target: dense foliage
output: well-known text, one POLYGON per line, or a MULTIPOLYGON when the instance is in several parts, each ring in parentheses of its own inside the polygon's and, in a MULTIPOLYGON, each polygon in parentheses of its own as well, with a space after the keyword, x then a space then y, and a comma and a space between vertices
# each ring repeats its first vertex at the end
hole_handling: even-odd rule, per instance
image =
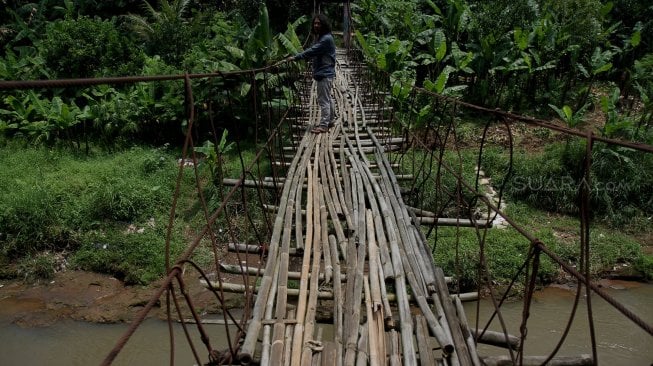
MULTIPOLYGON (((10 80, 107 77, 133 75, 180 75, 186 72, 203 73, 236 71, 264 66, 298 50, 302 46, 294 30, 306 21, 302 16, 293 23, 271 24, 265 4, 257 2, 224 2, 219 6, 207 1, 171 0, 118 2, 115 7, 107 7, 92 1, 42 1, 38 3, 16 2, 0 19, 4 24, 0 26, 0 78, 10 80), (275 35, 272 26, 286 30, 275 35)), ((67 144, 88 148, 84 143, 99 142, 110 148, 115 144, 139 142, 159 144, 166 142, 177 144, 183 138, 186 120, 183 82, 158 82, 117 87, 101 86, 89 88, 0 92, 0 136, 23 139, 32 143, 67 144)), ((232 130, 238 138, 255 132, 255 111, 262 113, 262 108, 252 110, 251 105, 262 106, 276 95, 262 95, 263 86, 251 88, 252 81, 245 78, 240 80, 193 83, 199 125, 207 124, 211 116, 220 121, 218 128, 232 130)))

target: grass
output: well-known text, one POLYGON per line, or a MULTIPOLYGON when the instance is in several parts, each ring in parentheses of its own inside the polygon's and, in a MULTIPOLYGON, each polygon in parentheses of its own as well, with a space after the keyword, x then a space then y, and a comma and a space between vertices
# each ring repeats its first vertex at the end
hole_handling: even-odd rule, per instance
MULTIPOLYGON (((88 157, 62 150, 21 146, 11 143, 1 149, 0 156, 0 186, 7 187, 0 194, 0 255, 10 261, 18 261, 20 273, 34 272, 39 277, 48 277, 52 271, 39 269, 39 267, 53 267, 52 262, 40 257, 42 252, 65 253, 75 268, 114 274, 132 283, 146 283, 163 273, 161 257, 152 254, 162 251, 167 212, 170 208, 177 171, 175 153, 164 149, 133 148, 111 154, 95 153, 88 157), (129 231, 130 227, 143 228, 142 233, 129 231)), ((182 232, 176 232, 172 253, 178 253, 183 246, 180 239, 182 232)))
MULTIPOLYGON (((533 208, 525 203, 510 202, 506 210, 507 215, 536 237, 561 258, 571 265, 578 265, 580 249, 579 223, 577 219, 568 215, 555 214, 533 208)), ((649 280, 653 275, 653 257, 642 252, 641 246, 633 236, 615 230, 604 224, 596 223, 591 228, 590 241, 591 249, 590 268, 592 276, 599 277, 611 271, 616 264, 626 264, 634 267, 638 274, 649 280)), ((462 228, 442 227, 431 237, 430 244, 433 250, 436 263, 448 274, 456 275, 463 289, 478 288, 479 280, 478 275, 480 240, 473 228, 462 228)), ((512 228, 503 229, 493 228, 486 231, 484 244, 485 256, 490 272, 490 279, 499 284, 507 284, 516 274, 528 255, 530 242, 522 235, 512 228)), ((541 284, 561 280, 561 267, 543 254, 538 277, 541 284)), ((523 283, 523 274, 519 281, 523 283)))

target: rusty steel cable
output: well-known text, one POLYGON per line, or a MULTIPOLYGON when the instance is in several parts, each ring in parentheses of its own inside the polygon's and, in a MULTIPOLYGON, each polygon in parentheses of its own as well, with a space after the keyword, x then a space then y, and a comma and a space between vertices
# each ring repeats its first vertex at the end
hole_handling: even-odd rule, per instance
MULTIPOLYGON (((565 271, 587 286, 589 286, 595 292, 637 325, 651 335, 653 335, 653 326, 649 324, 609 295, 603 291, 597 286, 591 283, 585 276, 581 274, 566 263, 560 258, 552 252, 542 243, 539 245, 543 252, 557 263, 561 265, 565 271)), ((479 195, 479 199, 483 201, 494 211, 506 221, 510 226, 527 239, 532 242, 539 242, 539 240, 531 233, 516 222, 509 216, 500 209, 486 197, 480 193, 475 191, 469 184, 450 167, 443 161, 438 162, 460 181, 469 191, 479 195)), ((425 150, 429 148, 418 141, 425 150)))
MULTIPOLYGON (((176 266, 170 269, 160 286, 141 311, 136 316, 127 329, 109 352, 101 364, 108 365, 112 363, 136 330, 142 323, 147 315, 154 307, 162 295, 168 288, 172 282, 182 271, 176 266)), ((264 149, 260 149, 254 157, 252 161, 243 172, 237 182, 225 196, 225 199, 209 218, 206 224, 202 230, 189 245, 185 251, 180 256, 177 262, 180 263, 188 260, 200 243, 202 238, 209 232, 211 227, 221 214, 225 212, 227 203, 236 193, 241 187, 246 176, 251 173, 252 169, 263 155, 264 149)), ((267 140, 266 144, 271 144, 277 136, 280 126, 286 122, 282 119, 271 132, 267 140)), ((186 159, 189 142, 185 147, 182 161, 186 159)), ((185 80, 192 79, 192 75, 186 75, 185 80)), ((192 134, 190 130, 187 134, 187 138, 190 139, 192 134)), ((181 164, 180 171, 183 171, 184 164, 181 164)), ((177 186, 175 197, 179 191, 177 186)), ((177 185, 178 187, 180 183, 179 177, 177 185)), ((88 85, 80 83, 76 85, 88 85)), ((216 74, 219 76, 223 74, 216 74)), ((169 246, 169 239, 167 243, 169 246)))

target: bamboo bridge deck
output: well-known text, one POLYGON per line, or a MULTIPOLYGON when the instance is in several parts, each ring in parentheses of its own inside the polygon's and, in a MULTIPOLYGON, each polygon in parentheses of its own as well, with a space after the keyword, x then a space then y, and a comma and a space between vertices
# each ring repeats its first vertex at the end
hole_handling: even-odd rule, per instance
POLYGON ((255 360, 264 365, 349 365, 367 363, 371 365, 397 364, 412 365, 480 365, 479 359, 463 312, 460 298, 450 296, 442 270, 434 263, 414 213, 404 204, 398 180, 386 155, 386 150, 395 148, 402 139, 390 136, 391 131, 377 123, 383 116, 369 114, 344 55, 339 51, 334 93, 338 119, 328 133, 314 134, 309 130, 320 118, 313 87, 307 96, 306 117, 295 127, 299 130, 297 146, 286 149, 294 151, 294 156, 288 165, 280 202, 278 206, 264 272, 256 289, 257 297, 239 354, 239 360, 246 363, 255 360), (332 314, 332 333, 327 335, 316 323, 316 313, 321 309, 332 314), (298 289, 289 287, 291 277, 299 281, 298 289))

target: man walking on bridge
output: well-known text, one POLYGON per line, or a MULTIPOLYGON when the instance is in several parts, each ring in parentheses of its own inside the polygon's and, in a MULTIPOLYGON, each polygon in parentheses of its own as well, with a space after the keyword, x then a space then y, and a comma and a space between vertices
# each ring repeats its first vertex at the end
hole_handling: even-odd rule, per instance
POLYGON ((312 32, 316 40, 312 46, 304 51, 293 56, 288 57, 287 61, 299 60, 304 59, 311 58, 312 62, 312 74, 317 83, 317 100, 320 107, 321 115, 319 125, 311 130, 315 133, 320 133, 328 131, 328 128, 332 125, 335 118, 335 108, 331 93, 335 71, 335 43, 331 31, 331 26, 327 18, 322 14, 316 14, 312 21, 312 32))

